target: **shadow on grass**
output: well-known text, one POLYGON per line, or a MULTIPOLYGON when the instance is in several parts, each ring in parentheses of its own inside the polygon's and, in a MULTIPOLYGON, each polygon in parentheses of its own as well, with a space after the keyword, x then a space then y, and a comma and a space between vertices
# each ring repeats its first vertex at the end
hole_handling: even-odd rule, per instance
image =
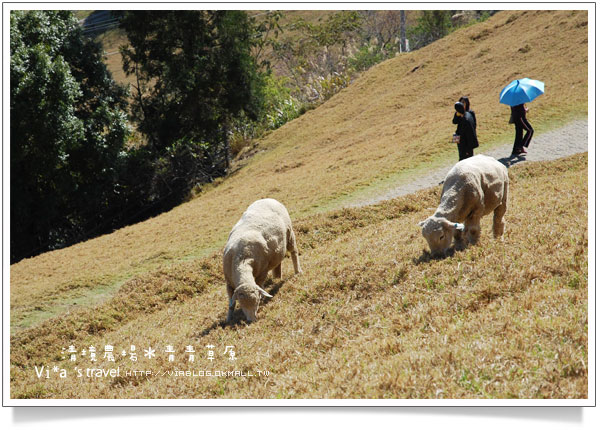
MULTIPOLYGON (((283 279, 278 279, 276 280, 272 278, 268 278, 263 287, 267 292, 273 296, 273 297, 277 295, 280 289, 283 285, 284 283, 283 279)), ((269 302, 272 298, 267 298, 263 297, 262 301, 263 300, 265 304, 269 302)))
MULTIPOLYGON (((201 338, 206 336, 219 327, 225 329, 228 327, 245 326, 251 323, 248 323, 243 312, 239 306, 234 312, 232 321, 228 323, 226 320, 226 313, 221 320, 215 322, 198 334, 198 337, 201 338)), ((263 289, 273 296, 275 297, 284 283, 283 279, 275 280, 269 277, 263 286, 263 289)), ((266 306, 273 298, 261 297, 261 306, 266 306)))
POLYGON ((458 252, 464 251, 468 245, 457 245, 455 244, 443 254, 434 254, 424 249, 420 257, 412 259, 413 264, 417 266, 421 264, 428 263, 433 260, 434 261, 438 261, 455 256, 454 255, 458 252))
POLYGON ((212 325, 206 328, 201 332, 197 335, 197 338, 201 338, 206 336, 212 332, 214 330, 220 327, 224 329, 225 328, 230 324, 227 324, 225 320, 223 319, 224 320, 214 322, 212 325))
POLYGON ((520 162, 526 161, 526 160, 525 156, 521 155, 511 155, 511 156, 498 159, 498 161, 504 165, 508 168, 512 167, 511 166, 520 162))

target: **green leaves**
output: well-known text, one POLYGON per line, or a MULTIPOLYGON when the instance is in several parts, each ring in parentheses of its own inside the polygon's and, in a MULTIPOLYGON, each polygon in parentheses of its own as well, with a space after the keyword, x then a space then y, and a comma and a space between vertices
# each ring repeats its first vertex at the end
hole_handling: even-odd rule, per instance
POLYGON ((135 75, 139 84, 136 90, 134 113, 140 130, 147 138, 156 152, 181 139, 216 142, 222 139, 223 131, 230 119, 243 113, 251 118, 257 116, 262 107, 262 80, 251 51, 257 40, 247 14, 241 11, 129 11, 123 13, 122 25, 130 41, 130 46, 121 48, 126 74, 135 75))
POLYGON ((77 22, 69 11, 12 11, 11 16, 11 202, 11 257, 13 261, 69 242, 90 230, 100 219, 100 209, 106 206, 105 202, 114 199, 114 187, 115 175, 103 175, 111 170, 114 161, 122 149, 127 132, 126 118, 124 113, 126 92, 112 81, 101 59, 101 51, 98 45, 84 39, 77 22))
POLYGON ((408 33, 413 49, 417 49, 424 46, 449 34, 452 30, 452 24, 451 17, 453 12, 446 10, 426 10, 421 11, 421 15, 418 20, 418 24, 408 30, 408 33))

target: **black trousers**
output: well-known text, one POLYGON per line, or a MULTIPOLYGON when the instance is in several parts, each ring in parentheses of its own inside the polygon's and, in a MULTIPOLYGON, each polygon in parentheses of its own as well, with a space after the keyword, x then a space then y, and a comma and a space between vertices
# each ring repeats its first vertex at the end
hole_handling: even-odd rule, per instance
POLYGON ((458 147, 459 157, 459 161, 473 156, 473 149, 471 148, 467 148, 463 146, 460 143, 456 146, 458 147))
POLYGON ((530 124, 525 118, 522 117, 515 120, 515 139, 512 152, 515 153, 519 152, 523 147, 528 147, 533 135, 534 131, 533 127, 530 124), (523 138, 523 131, 525 131, 525 135, 523 138))

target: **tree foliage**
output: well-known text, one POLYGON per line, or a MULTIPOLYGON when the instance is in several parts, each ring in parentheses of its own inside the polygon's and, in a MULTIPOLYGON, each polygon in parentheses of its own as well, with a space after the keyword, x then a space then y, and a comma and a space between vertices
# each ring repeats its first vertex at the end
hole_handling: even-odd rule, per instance
POLYGON ((295 85, 294 96, 304 103, 313 103, 326 100, 336 92, 348 85, 350 80, 346 72, 348 64, 348 59, 355 44, 359 40, 362 21, 362 15, 357 11, 339 11, 316 23, 312 23, 302 19, 297 19, 287 27, 288 34, 278 40, 272 40, 272 46, 274 58, 285 66, 287 73, 295 85))
POLYGON ((398 10, 379 11, 371 10, 362 12, 364 17, 363 24, 363 32, 365 40, 370 41, 374 41, 380 51, 392 49, 392 46, 398 46, 397 40, 401 34, 402 26, 402 11, 398 10))
MULTIPOLYGON (((135 11, 116 12, 130 44, 121 48, 125 73, 136 78, 131 99, 111 78, 104 65, 99 45, 86 38, 69 11, 14 11, 10 16, 11 144, 11 260, 17 259, 75 242, 157 214, 180 203, 196 184, 210 181, 229 172, 229 158, 266 130, 277 128, 347 86, 356 73, 398 53, 405 26, 403 11, 335 11, 314 23, 299 19, 281 25, 283 12, 271 11, 250 16, 244 11, 135 11), (137 126, 143 141, 138 145, 125 147, 129 123, 137 126), (272 61, 278 69, 278 76, 271 72, 272 61)), ((452 29, 451 11, 423 11, 409 34, 414 49, 446 35, 452 29)))
POLYGON ((284 14, 280 11, 267 11, 265 14, 261 13, 250 17, 250 24, 254 27, 253 34, 253 46, 252 53, 258 66, 264 71, 271 73, 271 64, 268 53, 270 48, 272 48, 272 41, 277 39, 283 31, 280 21, 284 14))
POLYGON ((255 40, 247 14, 242 11, 129 11, 123 13, 122 24, 131 45, 121 48, 125 73, 135 76, 138 83, 133 107, 134 119, 154 150, 160 151, 183 139, 196 142, 208 142, 212 148, 223 140, 226 125, 231 119, 243 113, 250 118, 257 118, 262 106, 262 80, 251 52, 255 40))
POLYGON ((124 71, 135 79, 131 108, 131 118, 147 143, 130 154, 129 178, 138 200, 139 212, 150 215, 169 209, 183 200, 195 185, 208 182, 227 173, 229 166, 231 129, 243 118, 249 121, 257 120, 263 111, 264 76, 259 70, 253 50, 261 47, 261 34, 257 33, 255 24, 244 11, 126 11, 118 14, 130 44, 121 48, 124 71), (135 186, 135 177, 143 179, 144 187, 135 186))
POLYGON ((409 29, 409 37, 411 41, 412 49, 418 49, 444 37, 452 31, 452 21, 451 19, 455 11, 445 10, 423 10, 418 20, 417 25, 409 29))
POLYGON ((12 11, 10 18, 10 57, 11 197, 11 259, 16 260, 50 248, 67 244, 82 237, 111 218, 107 212, 112 202, 118 198, 118 170, 122 160, 124 142, 128 130, 124 111, 126 91, 113 82, 103 63, 100 46, 85 38, 70 11, 12 11))

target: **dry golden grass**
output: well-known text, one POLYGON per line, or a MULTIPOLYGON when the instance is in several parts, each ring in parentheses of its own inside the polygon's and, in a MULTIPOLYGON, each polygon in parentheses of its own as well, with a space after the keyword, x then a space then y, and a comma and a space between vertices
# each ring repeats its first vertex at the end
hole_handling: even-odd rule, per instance
MULTIPOLYGON (((219 253, 155 270, 127 281, 113 298, 90 308, 81 308, 11 336, 11 398, 585 398, 587 394, 587 154, 583 154, 552 162, 521 164, 510 168, 511 190, 504 241, 491 239, 491 217, 484 218, 481 243, 442 259, 431 259, 416 224, 437 206, 440 187, 360 209, 346 209, 295 219, 304 274, 292 277, 291 261, 285 260, 283 281, 268 280, 266 288, 275 296, 260 308, 257 323, 224 325, 227 303, 219 253), (133 365, 126 357, 109 366, 100 358, 98 368, 121 368, 121 377, 91 380, 74 376, 74 364, 61 358, 61 347, 94 345, 100 350, 106 344, 114 345, 117 352, 136 344, 141 359, 133 365), (125 370, 235 370, 255 372, 255 377, 125 377, 125 370), (34 365, 59 366, 71 372, 67 378, 36 379, 34 365), (188 344, 194 345, 200 360, 191 367, 183 350, 188 344), (238 360, 233 364, 222 354, 226 345, 234 345, 238 360), (167 343, 176 347, 176 361, 170 364, 164 351, 167 343), (206 358, 206 345, 215 344, 217 359, 212 364, 206 358), (151 360, 141 357, 143 348, 155 347, 158 357, 151 360), (258 376, 257 370, 270 371, 270 376, 258 376)), ((81 356, 77 365, 82 368, 91 367, 81 356)))
MULTIPOLYGON (((512 167, 513 185, 505 243, 483 236, 482 244, 443 260, 430 260, 421 253, 425 243, 414 225, 437 205, 437 189, 363 209, 335 211, 344 201, 390 179, 407 178, 456 156, 454 147, 446 142, 451 130, 452 103, 462 94, 469 95, 477 113, 482 150, 509 139, 513 129, 506 123, 508 108, 497 103, 499 88, 520 75, 546 81, 547 93, 531 104, 530 118, 537 132, 587 114, 587 12, 500 12, 487 22, 464 29, 421 50, 395 58, 374 68, 324 105, 267 136, 258 146, 258 153, 237 172, 169 213, 80 244, 11 265, 11 397, 436 397, 585 397, 587 384, 587 160, 585 155, 550 164, 512 167), (250 325, 220 326, 227 307, 218 252, 243 210, 254 200, 269 196, 286 203, 297 228, 305 274, 267 287, 282 290, 259 312, 260 322, 250 325), (37 381, 32 365, 56 363, 62 346, 112 343, 121 347, 158 345, 164 350, 167 341, 181 349, 190 342, 204 353, 204 344, 235 345, 239 358, 235 368, 270 370, 271 378, 238 379, 162 378, 150 381, 130 379, 93 383, 77 379, 37 381)), ((150 367, 166 369, 165 354, 150 367)))
POLYGON ((232 226, 246 207, 256 199, 269 196, 281 200, 296 218, 341 206, 348 199, 390 180, 406 179, 456 156, 456 148, 447 142, 451 131, 452 104, 461 94, 469 95, 477 115, 481 150, 510 139, 513 131, 507 123, 508 108, 497 103, 498 93, 507 82, 519 76, 527 76, 545 81, 547 92, 531 104, 530 118, 538 133, 572 118, 587 116, 587 11, 504 11, 485 22, 459 31, 427 47, 380 64, 363 75, 352 85, 323 105, 272 133, 260 142, 257 154, 234 174, 189 202, 153 219, 80 244, 25 260, 11 266, 11 327, 13 331, 96 301, 99 290, 107 298, 127 279, 163 264, 204 256, 220 248, 232 226))

